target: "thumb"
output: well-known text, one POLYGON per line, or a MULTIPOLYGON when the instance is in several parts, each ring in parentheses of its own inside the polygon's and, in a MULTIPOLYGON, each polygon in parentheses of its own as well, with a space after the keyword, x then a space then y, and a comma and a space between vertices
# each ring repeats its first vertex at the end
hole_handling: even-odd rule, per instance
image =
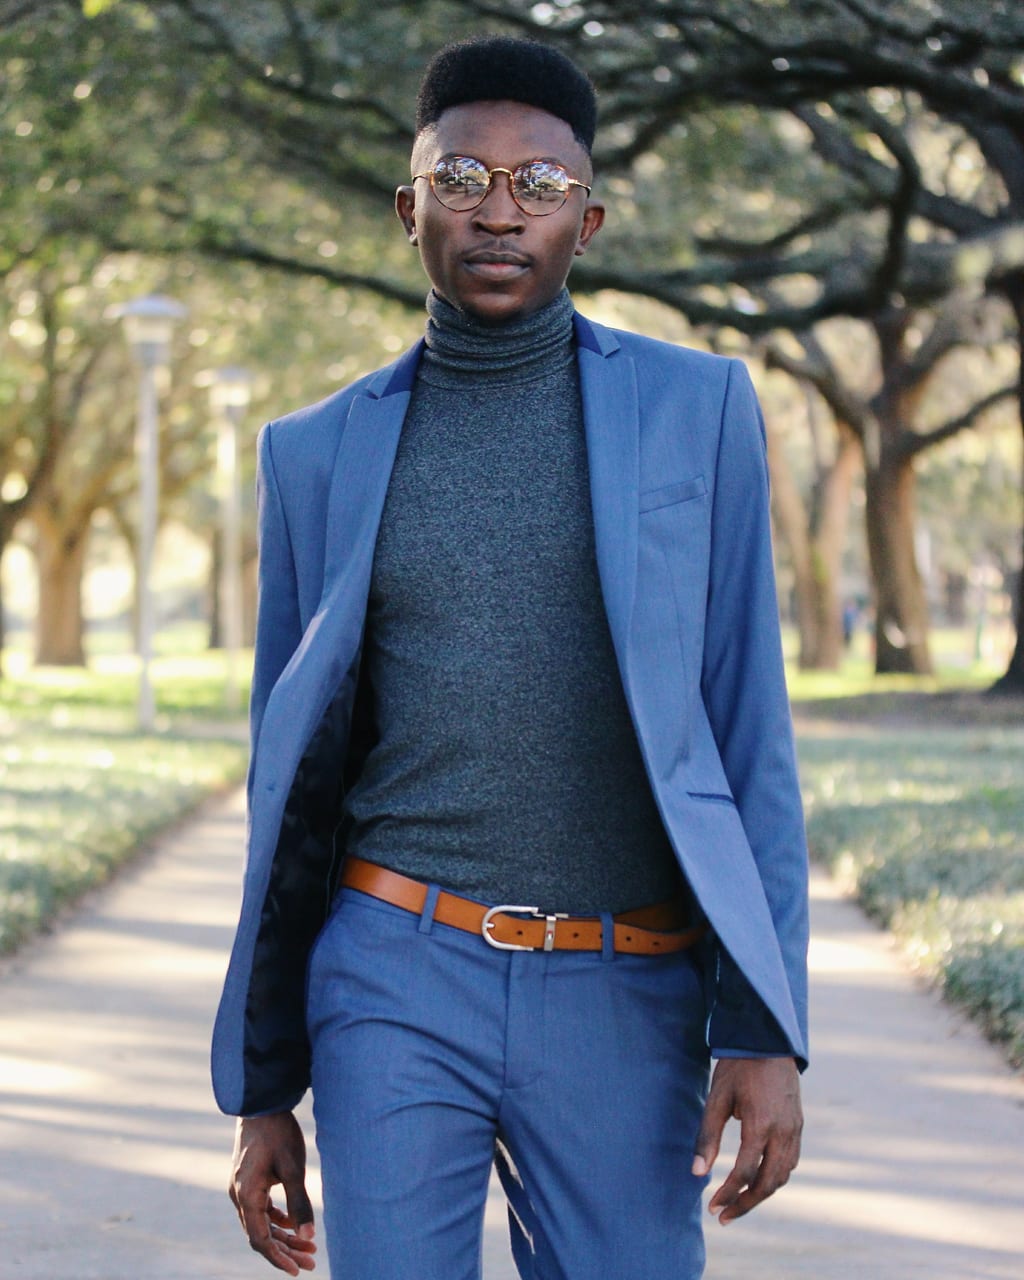
POLYGON ((288 1215, 295 1230, 304 1238, 311 1239, 314 1233, 314 1212, 302 1176, 300 1175, 283 1183, 288 1215))
POLYGON ((694 1158, 691 1171, 694 1177, 704 1177, 709 1174, 718 1155, 723 1132, 730 1114, 731 1106, 727 1092, 722 1089, 716 1089, 713 1081, 705 1107, 699 1132, 696 1140, 694 1158))

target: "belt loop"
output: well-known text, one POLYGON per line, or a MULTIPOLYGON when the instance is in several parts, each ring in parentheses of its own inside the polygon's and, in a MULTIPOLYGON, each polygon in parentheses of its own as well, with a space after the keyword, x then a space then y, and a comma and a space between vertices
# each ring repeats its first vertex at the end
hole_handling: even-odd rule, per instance
POLYGON ((418 931, 423 934, 429 934, 432 929, 436 907, 441 887, 435 883, 427 885, 427 892, 419 923, 418 931))
POLYGON ((614 960, 615 956, 614 922, 612 912, 602 911, 600 915, 601 922, 602 954, 602 961, 609 961, 614 960))

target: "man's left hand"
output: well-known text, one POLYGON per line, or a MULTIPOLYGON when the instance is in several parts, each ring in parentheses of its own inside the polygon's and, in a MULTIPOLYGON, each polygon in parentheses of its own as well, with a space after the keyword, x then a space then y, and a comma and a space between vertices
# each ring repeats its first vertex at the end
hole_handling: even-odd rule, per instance
POLYGON ((693 1173, 700 1178, 709 1173, 717 1157, 724 1127, 730 1117, 740 1120, 740 1144, 732 1171, 710 1199, 708 1208, 723 1225, 746 1214, 786 1183, 798 1162, 803 1122, 798 1069, 793 1058, 722 1058, 716 1065, 696 1146, 693 1173))

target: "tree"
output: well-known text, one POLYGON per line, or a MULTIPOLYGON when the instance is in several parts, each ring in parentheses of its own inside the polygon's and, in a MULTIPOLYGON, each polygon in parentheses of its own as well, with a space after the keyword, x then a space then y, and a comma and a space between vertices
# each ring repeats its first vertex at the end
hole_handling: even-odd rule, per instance
POLYGON ((69 269, 77 282, 78 263, 62 261, 59 254, 51 254, 43 266, 21 268, 9 274, 4 292, 5 311, 18 317, 4 327, 6 339, 0 353, 6 377, 15 380, 20 392, 0 407, 0 464, 14 493, 0 505, 0 554, 10 540, 18 523, 37 508, 50 510, 52 518, 42 526, 41 569, 48 590, 43 593, 43 607, 49 619, 51 640, 66 661, 78 661, 80 640, 75 639, 76 616, 80 615, 80 601, 62 566, 68 561, 80 561, 85 547, 79 531, 61 527, 53 500, 57 465, 93 380, 105 343, 102 338, 69 353, 62 294, 68 283, 60 277, 69 269))
MULTIPOLYGON (((185 257, 162 275, 161 285, 185 301, 196 320, 176 335, 169 388, 160 405, 160 521, 175 517, 213 545, 217 536, 217 511, 211 490, 212 420, 207 387, 220 366, 239 362, 239 351, 260 370, 255 401, 241 437, 242 485, 250 489, 255 429, 269 394, 275 407, 317 399, 345 377, 377 365, 411 337, 386 310, 353 306, 344 293, 314 280, 286 284, 261 281, 253 268, 237 267, 201 272, 185 257)), ((109 512, 134 556, 137 522, 137 481, 134 447, 137 372, 120 333, 106 316, 110 303, 155 287, 154 265, 135 257, 101 256, 83 278, 79 259, 69 255, 65 287, 34 308, 47 314, 60 337, 61 363, 53 372, 54 386, 41 388, 40 398, 54 405, 61 427, 47 482, 39 486, 27 514, 35 529, 40 592, 35 661, 63 665, 83 663, 82 575, 92 521, 99 511, 109 512)))
POLYGON ((802 670, 839 668, 844 649, 843 606, 841 587, 843 555, 846 546, 853 486, 861 467, 861 448, 855 435, 839 423, 832 433, 824 422, 820 399, 806 387, 802 406, 768 401, 767 445, 772 487, 772 509, 776 531, 787 549, 792 573, 799 641, 798 664, 802 670), (788 449, 783 423, 793 424, 803 417, 807 438, 788 449), (807 481, 801 485, 792 456, 796 451, 809 462, 807 481))
MULTIPOLYGON (((1016 232, 1022 154, 1016 133, 1024 117, 1024 96, 1012 73, 1012 52, 1024 50, 1024 18, 1000 3, 982 17, 965 3, 881 8, 858 0, 812 0, 767 6, 739 0, 705 8, 672 1, 635 5, 625 19, 619 6, 598 3, 531 6, 516 3, 452 4, 451 11, 528 30, 540 28, 585 58, 601 88, 612 141, 598 162, 629 174, 677 134, 683 111, 715 101, 786 112, 808 130, 817 154, 840 179, 811 183, 808 202, 781 231, 775 210, 742 246, 712 234, 671 255, 678 266, 637 269, 638 252, 578 271, 578 284, 643 292, 677 307, 694 323, 728 324, 751 334, 783 327, 805 331, 815 322, 841 314, 867 318, 882 334, 898 337, 900 310, 940 301, 969 279, 1005 291, 1012 302, 1023 256, 1016 232), (918 146, 926 113, 930 130, 973 140, 991 177, 970 192, 944 184, 918 146)), ((877 650, 880 669, 928 669, 923 602, 913 552, 913 422, 905 416, 913 398, 902 388, 876 405, 878 465, 868 468, 869 537, 879 597, 877 650)), ((343 116, 356 124, 379 99, 350 91, 352 67, 341 68, 319 36, 346 6, 320 6, 312 26, 296 10, 264 77, 291 106, 317 98, 330 75, 346 88, 343 116)), ((259 36, 225 19, 216 6, 191 2, 175 5, 203 26, 216 50, 244 72, 259 36)), ((302 167, 294 130, 286 123, 271 131, 283 160, 302 167)), ((408 133, 391 113, 377 133, 408 147, 408 133)), ((377 176, 376 152, 369 176, 350 145, 348 179, 377 176)), ((382 20, 392 25, 409 17, 406 5, 387 5, 382 20)))
POLYGON ((807 383, 821 396, 842 428, 859 442, 865 466, 867 539, 875 594, 877 667, 879 671, 924 674, 933 669, 928 646, 928 607, 913 545, 916 522, 916 462, 922 454, 977 423, 988 411, 1014 393, 1005 385, 965 404, 927 429, 921 427, 926 398, 945 361, 975 339, 978 323, 974 308, 951 304, 935 317, 918 315, 906 308, 891 308, 873 318, 869 326, 874 342, 877 376, 866 379, 862 368, 852 373, 816 334, 800 336, 800 355, 779 342, 769 350, 768 362, 807 383))
POLYGON ((157 0, 108 5, 92 27, 108 61, 91 94, 110 111, 132 98, 134 117, 190 161, 163 175, 136 161, 127 214, 99 222, 108 245, 189 249, 368 288, 387 298, 420 301, 411 266, 391 245, 382 252, 374 224, 409 153, 409 102, 426 54, 444 37, 487 26, 546 36, 585 61, 602 93, 605 140, 596 159, 629 232, 576 273, 577 287, 620 289, 658 298, 699 324, 750 333, 805 332, 828 317, 883 317, 890 306, 930 307, 970 283, 1014 294, 1024 260, 1019 179, 1024 97, 1013 63, 1024 49, 1024 19, 1018 7, 997 1, 981 11, 962 0, 880 6, 871 0, 725 0, 709 6, 682 0, 639 0, 629 8, 593 0, 536 5, 523 0, 437 0, 423 5, 382 0, 369 11, 346 0, 267 0, 241 7, 214 0, 157 0), (973 188, 947 186, 916 145, 933 128, 971 141, 982 162, 973 188), (263 211, 261 185, 268 173, 315 197, 304 238, 263 211), (684 157, 704 207, 693 219, 671 164, 655 172, 664 157, 684 157), (338 209, 344 209, 346 234, 321 235, 338 209), (633 208, 649 214, 660 198, 661 218, 629 221, 633 208), (694 142, 702 131, 716 134, 704 156, 694 142), (675 234, 666 229, 665 207, 676 214, 675 234), (757 148, 763 162, 742 163, 757 148))

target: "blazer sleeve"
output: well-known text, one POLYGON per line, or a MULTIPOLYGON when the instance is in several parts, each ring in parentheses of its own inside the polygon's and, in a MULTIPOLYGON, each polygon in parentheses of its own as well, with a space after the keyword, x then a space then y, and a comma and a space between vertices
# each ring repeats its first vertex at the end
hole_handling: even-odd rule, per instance
POLYGON ((808 874, 806 840, 783 662, 772 553, 765 427, 746 366, 732 360, 724 399, 713 495, 710 566, 701 690, 718 749, 768 901, 805 1044, 807 1011, 808 874))

